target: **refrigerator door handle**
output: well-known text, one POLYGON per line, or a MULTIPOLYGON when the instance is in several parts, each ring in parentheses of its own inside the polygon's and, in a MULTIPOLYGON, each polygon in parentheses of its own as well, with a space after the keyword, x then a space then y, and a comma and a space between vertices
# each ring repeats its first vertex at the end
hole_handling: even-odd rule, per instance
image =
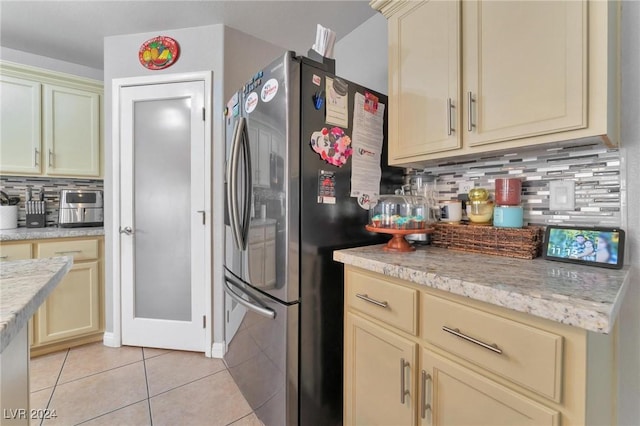
MULTIPOLYGON (((227 277, 225 280, 225 292, 234 300, 248 309, 258 314, 266 317, 270 319, 275 319, 276 315, 276 312, 270 308, 257 305, 246 300, 240 295, 235 292, 231 287, 230 282, 227 277)), ((249 292, 243 291, 239 288, 237 289, 247 296, 257 302, 260 302, 252 296, 249 292)))
POLYGON ((241 117, 239 123, 240 128, 239 133, 240 140, 243 146, 243 153, 245 158, 244 181, 245 187, 244 192, 243 218, 241 231, 242 249, 246 250, 248 242, 248 237, 251 215, 251 196, 253 189, 250 144, 247 127, 247 122, 245 117, 241 117))
POLYGON ((237 174, 238 170, 240 145, 239 141, 240 121, 235 122, 233 141, 230 156, 230 160, 227 165, 227 177, 228 187, 227 191, 228 211, 232 233, 237 248, 242 250, 243 246, 238 222, 239 214, 238 210, 237 187, 237 174))

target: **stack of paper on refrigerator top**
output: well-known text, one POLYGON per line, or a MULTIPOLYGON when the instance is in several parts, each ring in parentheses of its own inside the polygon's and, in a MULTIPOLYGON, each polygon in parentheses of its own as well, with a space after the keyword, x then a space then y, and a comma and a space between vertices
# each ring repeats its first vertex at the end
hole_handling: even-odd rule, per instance
POLYGON ((328 58, 333 59, 334 51, 334 47, 336 36, 335 32, 317 23, 317 29, 315 42, 312 49, 324 57, 328 58))

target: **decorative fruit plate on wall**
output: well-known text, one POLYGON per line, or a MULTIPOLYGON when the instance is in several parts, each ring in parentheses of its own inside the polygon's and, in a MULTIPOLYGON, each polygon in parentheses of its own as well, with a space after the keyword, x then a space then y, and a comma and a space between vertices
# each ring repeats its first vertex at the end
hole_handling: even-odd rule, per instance
POLYGON ((139 62, 146 68, 153 70, 157 70, 166 68, 172 65, 178 59, 179 53, 179 44, 172 38, 164 36, 159 36, 148 40, 142 44, 139 50, 139 62))

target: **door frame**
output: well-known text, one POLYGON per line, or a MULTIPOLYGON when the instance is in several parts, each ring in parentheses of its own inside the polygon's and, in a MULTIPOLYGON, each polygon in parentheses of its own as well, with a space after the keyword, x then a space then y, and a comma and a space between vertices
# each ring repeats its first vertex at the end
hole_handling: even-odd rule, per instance
POLYGON ((112 201, 112 224, 110 230, 112 234, 112 272, 113 276, 112 291, 112 313, 113 329, 111 334, 105 333, 104 342, 107 346, 119 347, 122 343, 122 316, 121 303, 122 291, 121 286, 122 274, 120 258, 120 213, 121 205, 118 193, 121 185, 120 151, 120 103, 121 99, 120 92, 122 88, 134 86, 176 83, 195 81, 203 81, 205 87, 204 100, 205 110, 205 158, 204 173, 205 209, 207 220, 205 226, 205 262, 204 275, 205 314, 207 319, 205 327, 205 346, 204 350, 206 358, 212 356, 213 333, 212 278, 212 234, 213 230, 212 187, 212 146, 213 110, 212 93, 213 71, 208 71, 198 72, 169 74, 112 79, 112 143, 111 147, 112 159, 112 188, 113 192, 112 201))

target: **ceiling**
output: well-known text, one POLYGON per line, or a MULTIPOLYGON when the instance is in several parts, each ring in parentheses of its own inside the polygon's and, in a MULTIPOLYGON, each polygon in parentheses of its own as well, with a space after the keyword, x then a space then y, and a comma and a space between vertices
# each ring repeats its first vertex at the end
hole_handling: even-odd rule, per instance
POLYGON ((50 1, 0 0, 0 46, 103 70, 103 38, 107 36, 151 32, 216 24, 223 24, 298 53, 306 53, 315 41, 316 25, 320 24, 335 31, 338 41, 376 13, 365 0, 335 1, 331 0, 317 1, 304 0, 270 1, 265 0, 253 1, 236 0, 230 1, 207 0, 193 1, 101 1, 92 0, 72 1, 50 1))

